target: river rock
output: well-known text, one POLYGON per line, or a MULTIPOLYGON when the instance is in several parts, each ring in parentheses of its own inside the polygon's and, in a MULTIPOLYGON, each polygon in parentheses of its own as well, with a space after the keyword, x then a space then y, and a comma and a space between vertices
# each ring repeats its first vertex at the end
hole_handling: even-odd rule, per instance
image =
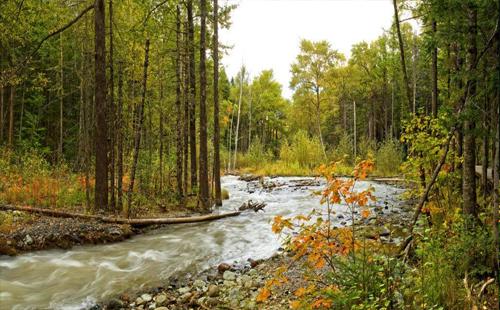
POLYGON ((115 310, 117 310, 123 308, 123 302, 120 300, 116 298, 112 299, 108 302, 106 309, 115 310))
POLYGON ((136 305, 142 305, 144 302, 144 300, 140 297, 138 297, 135 302, 136 305))
POLYGON ((192 293, 188 292, 182 295, 178 298, 178 302, 183 304, 189 302, 192 295, 192 293))
POLYGON ((219 295, 220 291, 219 287, 217 285, 211 284, 208 287, 207 296, 212 297, 217 297, 219 295))
POLYGON ((160 294, 155 297, 155 301, 158 306, 159 306, 163 305, 166 301, 167 297, 165 294, 160 294))
POLYGON ((229 264, 225 263, 221 263, 220 265, 219 263, 217 270, 218 268, 219 273, 223 274, 226 271, 231 269, 231 266, 229 264))
POLYGON ((33 243, 33 239, 32 238, 28 233, 23 240, 24 243, 28 245, 30 245, 33 243))
POLYGON ((142 294, 141 297, 144 302, 148 302, 152 300, 152 296, 149 294, 142 294))
POLYGON ((182 295, 187 293, 191 291, 191 288, 189 287, 182 287, 178 289, 179 294, 181 294, 182 295))
POLYGON ((248 275, 251 276, 256 276, 258 273, 258 271, 254 269, 250 269, 252 270, 249 270, 248 275))
POLYGON ((236 275, 235 273, 228 270, 226 270, 223 274, 223 278, 224 280, 233 281, 236 279, 236 275))
POLYGON ((235 281, 225 280, 224 279, 223 284, 226 287, 231 287, 236 285, 236 282, 235 281))
POLYGON ((219 300, 216 298, 208 297, 210 298, 207 298, 205 302, 206 306, 214 308, 212 307, 214 307, 218 305, 219 304, 219 300))
POLYGON ((201 289, 205 286, 205 282, 203 280, 199 279, 195 280, 193 283, 193 287, 195 287, 201 289))

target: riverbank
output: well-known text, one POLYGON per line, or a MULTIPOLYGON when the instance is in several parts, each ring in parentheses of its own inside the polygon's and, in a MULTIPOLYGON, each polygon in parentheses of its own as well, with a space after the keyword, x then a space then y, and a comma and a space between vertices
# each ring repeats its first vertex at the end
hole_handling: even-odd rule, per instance
MULTIPOLYGON (((4 255, 13 256, 34 251, 53 249, 70 249, 75 246, 84 245, 93 245, 110 243, 123 241, 133 236, 159 227, 159 225, 155 225, 143 228, 135 228, 125 224, 119 224, 105 223, 91 219, 73 218, 61 218, 29 213, 18 211, 1 211, 0 218, 0 255, 4 255)), ((144 213, 154 218, 170 217, 185 217, 201 214, 193 210, 184 208, 175 210, 144 213)))
MULTIPOLYGON (((236 263, 232 265, 224 263, 206 270, 194 277, 189 275, 174 277, 168 280, 165 286, 157 287, 141 292, 131 290, 123 293, 118 297, 107 300, 96 306, 97 309, 135 309, 139 310, 148 309, 160 310, 183 309, 262 309, 264 305, 257 302, 256 298, 259 291, 272 276, 274 271, 285 264, 289 264, 292 260, 283 251, 265 260, 250 260, 242 264, 236 263)), ((293 292, 301 283, 298 267, 291 266, 286 275, 290 278, 290 282, 281 287, 265 304, 265 309, 284 309, 289 307, 289 301, 293 299, 293 292)))

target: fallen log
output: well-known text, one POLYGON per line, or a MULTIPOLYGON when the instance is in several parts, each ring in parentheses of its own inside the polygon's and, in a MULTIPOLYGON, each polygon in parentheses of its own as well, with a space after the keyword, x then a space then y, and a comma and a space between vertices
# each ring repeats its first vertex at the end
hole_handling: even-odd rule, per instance
POLYGON ((254 202, 251 200, 248 201, 244 203, 239 207, 239 211, 252 210, 255 212, 257 212, 261 210, 263 211, 263 208, 267 205, 263 202, 254 202))
POLYGON ((262 179, 262 176, 250 174, 244 174, 240 176, 239 179, 240 180, 248 182, 257 181, 262 179))
POLYGON ((24 206, 0 205, 0 210, 9 211, 19 211, 31 213, 36 213, 54 217, 91 219, 96 220, 106 223, 127 224, 135 227, 166 224, 172 224, 191 223, 215 220, 240 215, 240 211, 231 212, 220 214, 213 214, 189 217, 167 218, 155 218, 131 219, 111 217, 78 213, 71 213, 62 211, 39 208, 24 206))

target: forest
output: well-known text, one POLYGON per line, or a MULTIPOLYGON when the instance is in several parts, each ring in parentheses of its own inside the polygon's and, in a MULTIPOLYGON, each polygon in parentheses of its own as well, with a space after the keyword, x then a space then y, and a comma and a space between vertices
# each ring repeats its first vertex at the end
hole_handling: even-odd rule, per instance
POLYGON ((490 309, 500 309, 499 197, 500 147, 500 0, 390 0, 391 25, 374 40, 354 43, 347 55, 339 50, 334 42, 304 38, 297 41, 298 51, 289 67, 290 80, 284 86, 272 68, 257 71, 242 64, 232 77, 225 65, 233 46, 220 39, 220 31, 230 31, 239 2, 214 0, 9 0, 0 2, 0 309, 490 309))

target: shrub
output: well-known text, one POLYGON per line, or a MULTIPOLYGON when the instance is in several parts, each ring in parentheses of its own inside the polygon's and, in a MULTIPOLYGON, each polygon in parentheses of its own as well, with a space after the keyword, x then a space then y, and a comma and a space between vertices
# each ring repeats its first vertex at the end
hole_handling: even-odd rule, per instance
POLYGON ((343 133, 340 138, 337 145, 332 151, 330 155, 330 157, 332 160, 337 162, 342 161, 346 164, 350 165, 353 164, 353 141, 351 137, 346 133, 343 133))
POLYGON ((386 176, 391 176, 396 175, 400 172, 400 167, 403 161, 403 157, 402 152, 400 145, 397 141, 391 139, 385 141, 381 144, 376 152, 375 156, 375 160, 377 169, 377 173, 386 176))
POLYGON ((320 142, 317 138, 309 138, 305 131, 299 131, 293 138, 291 144, 285 143, 284 142, 280 150, 280 159, 285 162, 290 164, 297 163, 301 167, 313 168, 318 166, 324 160, 322 148, 320 142))

